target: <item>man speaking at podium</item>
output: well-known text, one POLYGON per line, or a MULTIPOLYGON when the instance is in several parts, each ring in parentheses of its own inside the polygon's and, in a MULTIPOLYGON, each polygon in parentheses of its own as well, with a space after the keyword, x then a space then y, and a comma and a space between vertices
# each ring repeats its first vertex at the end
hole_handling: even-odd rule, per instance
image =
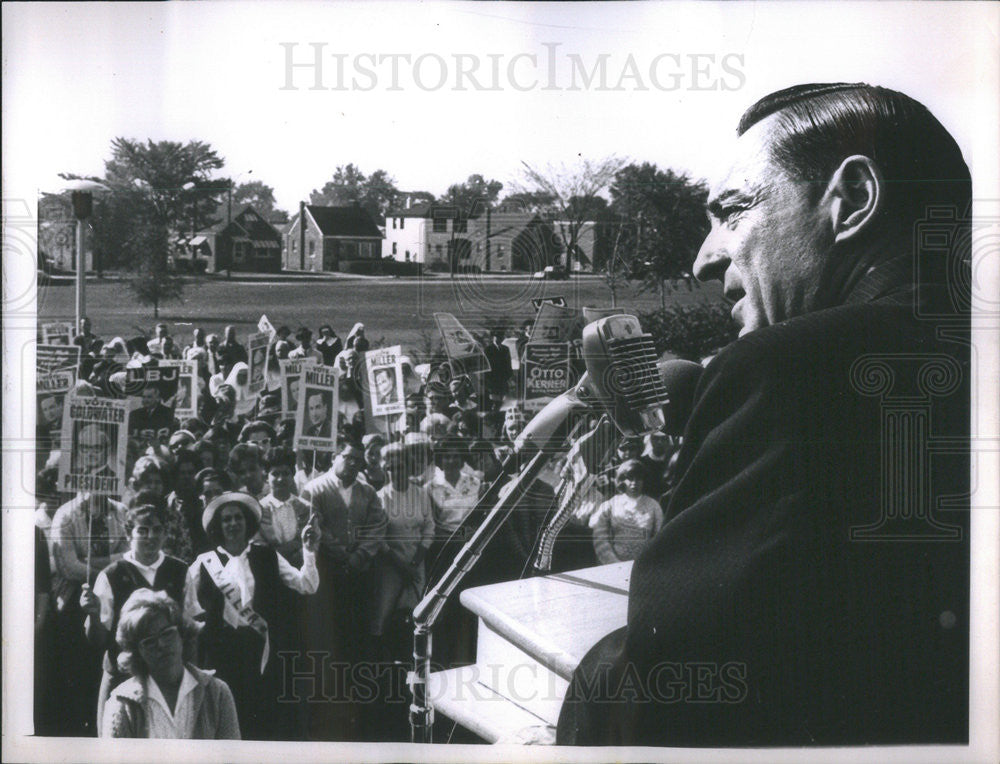
POLYGON ((799 85, 767 96, 750 108, 740 121, 731 169, 712 184, 708 207, 712 227, 692 268, 699 279, 722 281, 741 335, 709 364, 697 388, 663 528, 635 563, 630 581, 628 626, 599 642, 576 671, 559 722, 558 743, 584 745, 736 746, 962 743, 968 741, 969 603, 969 383, 968 244, 972 180, 955 140, 925 107, 901 93, 866 85, 799 85))

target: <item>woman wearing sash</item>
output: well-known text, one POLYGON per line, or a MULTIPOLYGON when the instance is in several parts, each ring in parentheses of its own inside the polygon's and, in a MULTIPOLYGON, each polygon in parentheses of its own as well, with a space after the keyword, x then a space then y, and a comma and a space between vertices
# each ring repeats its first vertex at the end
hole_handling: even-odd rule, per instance
POLYGON ((189 569, 185 592, 185 612, 203 626, 199 637, 200 665, 213 669, 232 689, 244 738, 289 740, 300 737, 298 704, 277 701, 283 690, 282 675, 290 675, 297 667, 291 659, 301 651, 298 612, 298 595, 316 593, 319 581, 315 558, 320 532, 312 517, 303 529, 303 565, 296 569, 273 548, 252 540, 259 528, 262 511, 257 499, 243 492, 227 492, 213 499, 206 507, 201 521, 214 548, 198 556, 189 569))

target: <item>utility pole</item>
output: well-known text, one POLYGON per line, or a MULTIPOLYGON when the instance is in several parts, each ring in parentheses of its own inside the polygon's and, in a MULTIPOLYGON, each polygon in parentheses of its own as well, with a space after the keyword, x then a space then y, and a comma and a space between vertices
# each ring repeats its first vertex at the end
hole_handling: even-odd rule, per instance
POLYGON ((487 199, 486 214, 486 238, 485 261, 485 268, 486 272, 491 272, 491 203, 487 199))

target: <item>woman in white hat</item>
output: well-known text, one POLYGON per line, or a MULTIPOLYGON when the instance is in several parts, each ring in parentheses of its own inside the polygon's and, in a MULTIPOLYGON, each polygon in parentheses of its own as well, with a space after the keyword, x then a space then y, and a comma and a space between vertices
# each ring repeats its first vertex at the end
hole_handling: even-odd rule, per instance
POLYGON ((189 569, 185 592, 185 612, 189 617, 204 624, 200 636, 201 664, 215 669, 234 692, 243 737, 255 739, 295 739, 298 735, 296 705, 277 701, 283 690, 283 671, 292 669, 291 663, 278 658, 279 653, 293 653, 301 649, 297 626, 301 595, 315 594, 319 581, 315 558, 320 536, 318 521, 312 516, 303 529, 303 565, 297 570, 272 547, 253 539, 259 529, 262 511, 255 497, 236 491, 219 495, 206 506, 201 522, 215 548, 199 556, 189 569))

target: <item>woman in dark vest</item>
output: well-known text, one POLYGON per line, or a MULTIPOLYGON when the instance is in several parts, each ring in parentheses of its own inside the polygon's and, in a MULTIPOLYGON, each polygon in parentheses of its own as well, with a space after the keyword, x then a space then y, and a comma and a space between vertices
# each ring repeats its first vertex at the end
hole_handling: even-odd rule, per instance
POLYGON ((119 649, 114 639, 122 606, 133 592, 139 589, 150 589, 165 592, 180 605, 183 601, 187 565, 177 558, 164 554, 162 550, 167 522, 166 510, 152 504, 140 504, 129 510, 126 516, 125 529, 129 539, 130 548, 121 559, 111 563, 98 574, 92 590, 86 583, 82 587, 80 606, 87 614, 85 625, 88 640, 99 649, 107 648, 103 659, 103 674, 98 696, 97 715, 97 729, 101 730, 104 706, 112 690, 128 678, 128 674, 120 671, 117 660, 119 649))
POLYGON ((220 494, 207 505, 201 521, 214 548, 198 556, 188 572, 185 594, 185 613, 203 624, 199 641, 199 665, 214 669, 233 691, 243 739, 299 739, 302 722, 299 704, 278 701, 283 691, 283 677, 298 668, 291 658, 302 650, 298 615, 299 595, 316 593, 319 581, 315 558, 320 532, 312 517, 303 529, 303 565, 297 570, 272 547, 252 540, 258 530, 262 511, 255 497, 239 491, 220 494))

